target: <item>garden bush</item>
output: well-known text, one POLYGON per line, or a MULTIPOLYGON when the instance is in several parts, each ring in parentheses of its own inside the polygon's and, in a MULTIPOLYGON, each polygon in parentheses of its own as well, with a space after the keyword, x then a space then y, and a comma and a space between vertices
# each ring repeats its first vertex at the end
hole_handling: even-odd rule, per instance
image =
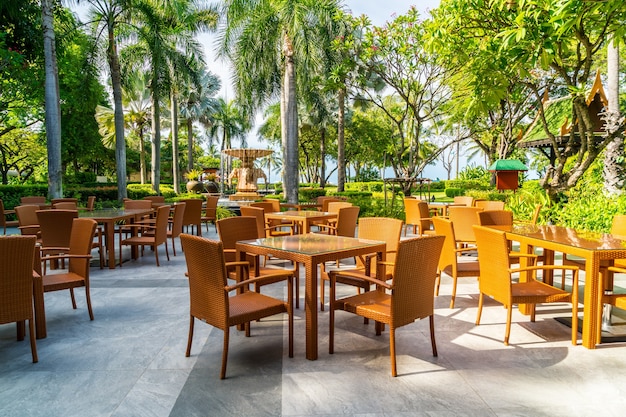
POLYGON ((465 194, 465 190, 462 188, 450 187, 445 189, 445 193, 447 197, 452 198, 456 196, 461 196, 465 194))

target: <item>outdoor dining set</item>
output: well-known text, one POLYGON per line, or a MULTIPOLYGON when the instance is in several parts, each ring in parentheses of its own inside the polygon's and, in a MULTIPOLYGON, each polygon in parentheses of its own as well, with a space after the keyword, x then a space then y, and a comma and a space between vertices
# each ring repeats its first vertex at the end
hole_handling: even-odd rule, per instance
POLYGON ((392 375, 396 377, 395 330, 428 317, 432 355, 437 356, 434 298, 439 295, 442 273, 452 279, 449 307, 454 310, 458 279, 471 278, 476 281, 477 307, 476 325, 480 321, 486 295, 507 309, 504 345, 510 341, 513 304, 534 323, 536 304, 554 303, 571 305, 571 343, 578 344, 578 321, 582 319, 582 345, 591 350, 602 342, 601 333, 604 305, 626 307, 626 295, 613 294, 614 274, 626 273, 626 216, 616 215, 611 234, 585 232, 558 226, 537 224, 539 205, 530 221, 517 221, 501 202, 458 198, 453 202, 439 203, 404 197, 405 221, 391 218, 359 216, 360 208, 340 198, 323 198, 314 203, 281 205, 275 198, 240 206, 240 215, 216 220, 217 197, 191 199, 169 204, 159 197, 140 200, 126 200, 122 209, 94 209, 94 197, 82 208, 73 198, 47 202, 43 199, 26 199, 12 211, 6 211, 0 202, 2 226, 16 227, 15 223, 6 223, 5 214, 17 214, 20 236, 0 236, 0 324, 17 322, 17 340, 25 339, 27 323, 33 362, 37 362, 36 339, 46 337, 44 292, 69 289, 73 308, 77 309, 74 288, 84 288, 89 318, 94 320, 90 296, 89 268, 124 267, 123 247, 130 246, 130 259, 137 259, 148 245, 153 250, 156 264, 160 266, 159 247, 163 244, 168 261, 170 245, 175 256, 177 239, 186 262, 190 296, 187 357, 192 353, 195 318, 223 331, 224 340, 220 378, 225 378, 231 327, 235 326, 249 335, 257 319, 286 313, 289 357, 294 355, 294 309, 303 308, 305 324, 305 357, 315 361, 319 355, 319 315, 329 308, 328 350, 331 355, 335 349, 335 317, 340 310, 361 316, 378 336, 388 331, 392 375), (287 296, 282 299, 263 294, 264 285, 285 283, 287 296), (202 223, 214 222, 219 238, 215 240, 202 237, 202 223), (353 295, 344 296, 346 285, 354 288, 353 295), (300 278, 304 278, 304 295, 300 297, 300 278), (99 254, 92 264, 92 250, 99 254), (579 303, 584 313, 579 318, 579 303))

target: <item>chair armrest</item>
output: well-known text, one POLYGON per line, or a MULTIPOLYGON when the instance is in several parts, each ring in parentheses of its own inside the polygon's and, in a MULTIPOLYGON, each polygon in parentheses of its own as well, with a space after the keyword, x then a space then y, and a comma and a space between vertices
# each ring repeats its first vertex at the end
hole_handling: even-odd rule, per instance
MULTIPOLYGON (((380 280, 367 275, 363 273, 359 273, 355 271, 350 273, 350 276, 357 277, 362 279, 375 285, 383 287, 387 289, 393 289, 393 284, 390 284, 385 281, 380 280)), ((342 271, 340 270, 329 271, 329 276, 331 285, 336 285, 336 275, 342 275, 342 271)))
POLYGON ((67 254, 61 255, 49 255, 41 257, 42 262, 47 260, 62 259, 91 259, 93 255, 85 255, 67 254))
POLYGON ((320 228, 332 230, 336 231, 337 230, 336 226, 334 226, 326 224, 316 224, 317 227, 320 228))

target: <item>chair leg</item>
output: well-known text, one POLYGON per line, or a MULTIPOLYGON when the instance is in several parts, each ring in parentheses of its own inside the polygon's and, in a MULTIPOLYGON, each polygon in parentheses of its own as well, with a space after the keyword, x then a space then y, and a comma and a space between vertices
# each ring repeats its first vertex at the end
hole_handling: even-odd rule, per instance
POLYGON ((452 291, 450 305, 450 309, 454 308, 456 292, 457 288, 457 278, 455 275, 453 278, 452 291))
POLYGON ((334 354, 334 328, 335 314, 334 303, 333 301, 335 297, 335 289, 331 282, 330 288, 329 293, 330 291, 329 298, 329 354, 334 354))
POLYGON ((165 245, 166 257, 169 262, 170 260, 168 248, 167 241, 166 239, 165 245))
POLYGON ((439 296, 439 292, 441 279, 441 273, 439 270, 436 277, 435 292, 435 296, 439 296))
POLYGON ((77 307, 74 293, 73 288, 69 288, 70 292, 71 298, 73 309, 77 309, 77 307))
POLYGON ((508 346, 509 342, 511 324, 512 316, 512 306, 510 303, 507 307, 507 315, 506 328, 505 333, 504 344, 508 346))
MULTIPOLYGON (((325 288, 324 284, 325 280, 322 276, 320 276, 320 311, 324 311, 325 305, 324 307, 325 292, 325 288)), ((322 275, 324 274, 323 270, 321 274, 322 275)))
POLYGON ((190 354, 192 344, 194 329, 194 322, 195 320, 193 315, 190 315, 190 320, 188 336, 188 341, 187 348, 185 356, 189 358, 190 354))
POLYGON ((395 343, 395 328, 392 326, 390 326, 390 332, 389 336, 390 344, 390 349, 391 369, 391 373, 393 377, 397 376, 396 360, 395 343))
POLYGON ((433 314, 429 316, 430 328, 431 344, 432 346, 433 356, 436 357, 438 356, 437 350, 435 337, 434 318, 434 314, 433 314))
MULTIPOLYGON (((171 238, 171 241, 173 249, 173 256, 176 256, 176 254, 175 241, 173 235, 171 238)), ((167 246, 167 241, 166 244, 167 246)))
POLYGON ((36 346, 36 342, 34 324, 34 319, 32 318, 28 320, 29 324, 29 333, 31 349, 32 356, 32 360, 33 364, 38 362, 38 358, 36 346))
POLYGON ((482 311, 483 303, 483 295, 482 291, 479 295, 479 301, 478 305, 477 316, 475 324, 478 325, 480 324, 481 315, 482 311))
POLYGON ((161 267, 160 266, 158 255, 158 246, 155 245, 153 248, 155 255, 156 263, 157 267, 161 267))
POLYGON ((86 300, 87 305, 89 316, 90 316, 90 320, 94 321, 94 316, 93 314, 91 301, 90 296, 90 289, 88 285, 85 286, 86 300))
POLYGON ((229 327, 224 328, 224 340, 223 344, 222 363, 221 371, 220 375, 220 379, 225 379, 226 370, 228 353, 229 339, 229 327))

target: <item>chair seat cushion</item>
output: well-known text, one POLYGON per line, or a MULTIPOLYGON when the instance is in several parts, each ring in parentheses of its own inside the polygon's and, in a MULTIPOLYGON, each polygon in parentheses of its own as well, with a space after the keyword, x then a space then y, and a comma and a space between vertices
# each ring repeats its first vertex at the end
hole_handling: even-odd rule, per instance
POLYGON ((376 291, 370 291, 350 297, 340 299, 335 302, 335 307, 339 309, 381 322, 388 323, 390 319, 391 310, 391 296, 382 291, 374 290, 376 291))
POLYGON ((569 301, 572 295, 568 292, 539 281, 531 281, 512 284, 512 295, 514 303, 529 303, 546 302, 546 303, 562 301, 569 301))
POLYGON ((44 292, 55 291, 70 288, 82 287, 85 286, 85 281, 83 277, 75 273, 67 272, 68 273, 63 273, 48 275, 46 275, 42 278, 43 282, 44 292))
POLYGON ((230 317, 229 322, 230 326, 244 323, 256 320, 260 318, 287 312, 287 305, 282 301, 275 298, 269 297, 259 293, 249 291, 229 298, 229 313, 230 317))

